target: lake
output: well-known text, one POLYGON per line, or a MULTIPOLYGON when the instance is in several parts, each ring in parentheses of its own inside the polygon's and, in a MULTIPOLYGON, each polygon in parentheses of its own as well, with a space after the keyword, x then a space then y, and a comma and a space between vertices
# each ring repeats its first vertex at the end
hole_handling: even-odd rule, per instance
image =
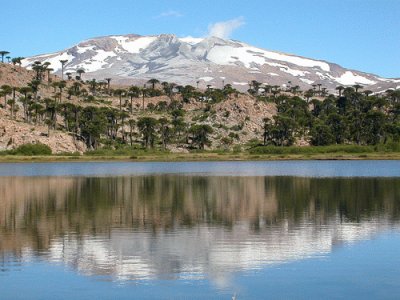
POLYGON ((400 161, 283 161, 279 162, 212 162, 166 163, 100 162, 90 163, 20 163, 0 164, 0 299, 233 299, 382 299, 398 299, 400 292, 400 161))

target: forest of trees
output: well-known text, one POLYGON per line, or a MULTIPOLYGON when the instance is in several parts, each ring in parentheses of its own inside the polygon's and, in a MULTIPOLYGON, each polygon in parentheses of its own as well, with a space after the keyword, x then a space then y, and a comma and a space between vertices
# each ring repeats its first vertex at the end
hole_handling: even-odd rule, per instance
MULTIPOLYGON (((183 86, 151 79, 143 86, 136 86, 112 88, 110 77, 98 82, 96 79, 84 80, 85 71, 81 69, 76 71, 76 76, 68 72, 60 78, 50 75, 53 70, 48 63, 35 62, 32 68, 34 75, 32 79, 26 86, 18 87, 4 85, 0 86, 1 108, 9 110, 12 118, 16 118, 18 111, 22 109, 23 121, 32 124, 47 124, 49 136, 52 130, 62 130, 85 142, 89 150, 101 147, 134 147, 166 149, 171 144, 180 145, 189 149, 205 149, 212 146, 213 124, 200 118, 189 122, 185 119, 184 103, 201 102, 201 110, 206 113, 213 110, 214 105, 241 93, 228 84, 219 89, 209 86, 203 91, 189 85, 183 86), (160 101, 156 104, 146 103, 147 99, 161 96, 168 96, 171 101, 160 101), (40 89, 46 89, 51 96, 43 98, 39 96, 40 89), (118 99, 118 106, 112 106, 110 99, 118 99)), ((249 84, 248 94, 256 101, 272 103, 277 107, 277 114, 271 118, 265 118, 260 128, 259 145, 270 146, 291 146, 301 139, 315 146, 342 144, 371 145, 400 142, 400 90, 390 90, 380 94, 374 94, 359 85, 348 87, 337 86, 335 93, 328 93, 327 89, 319 85, 314 85, 312 89, 302 92, 298 86, 279 87, 266 85, 252 80, 249 84)), ((220 137, 222 143, 232 146, 233 140, 230 136, 220 137)), ((8 59, 8 63, 16 65, 21 63, 22 58, 8 59)), ((0 51, 3 62, 7 51, 0 51)), ((63 72, 66 61, 60 61, 63 67, 63 72)))
POLYGON ((270 144, 278 146, 284 145, 289 146, 293 144, 296 138, 308 136, 311 144, 316 146, 338 144, 373 145, 390 141, 399 142, 400 136, 400 91, 388 91, 382 95, 373 95, 368 91, 363 92, 357 91, 358 86, 344 88, 343 95, 339 96, 330 95, 324 96, 322 101, 315 99, 308 101, 296 96, 291 97, 285 96, 279 96, 274 100, 277 105, 278 113, 273 119, 265 119, 264 128, 264 145, 270 144))

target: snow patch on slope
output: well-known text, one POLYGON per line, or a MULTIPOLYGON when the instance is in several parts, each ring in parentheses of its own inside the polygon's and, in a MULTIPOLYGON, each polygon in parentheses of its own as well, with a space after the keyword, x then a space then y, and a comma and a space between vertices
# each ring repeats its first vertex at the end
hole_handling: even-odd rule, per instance
POLYGON ((153 36, 135 38, 137 39, 133 40, 129 40, 129 38, 124 36, 112 36, 111 38, 115 39, 121 47, 121 48, 127 52, 134 54, 138 54, 142 50, 146 48, 153 42, 158 38, 153 36))
POLYGON ((343 85, 349 85, 362 84, 371 85, 377 83, 362 76, 355 74, 354 73, 350 71, 346 71, 344 74, 337 78, 334 78, 337 82, 343 85))
POLYGON ((281 71, 287 73, 291 74, 292 75, 297 77, 298 76, 305 76, 305 72, 304 71, 289 69, 291 68, 280 68, 281 71))
POLYGON ((267 60, 272 60, 290 63, 296 65, 303 67, 318 67, 324 71, 330 72, 330 68, 329 64, 321 61, 317 61, 309 59, 287 55, 275 52, 268 51, 246 45, 241 43, 242 47, 226 46, 214 46, 208 54, 207 58, 211 61, 217 64, 228 65, 236 64, 237 62, 241 62, 248 68, 250 68, 252 64, 262 65, 268 63, 267 60))
POLYGON ((330 67, 328 63, 323 62, 294 56, 287 55, 275 52, 269 51, 264 50, 249 46, 245 45, 249 49, 248 52, 258 53, 269 59, 286 62, 300 66, 305 67, 318 67, 325 71, 330 71, 330 67))
POLYGON ((182 42, 187 43, 191 45, 194 45, 199 43, 203 41, 205 39, 201 38, 196 38, 189 36, 188 37, 180 38, 178 39, 182 42))
POLYGON ((48 55, 44 55, 32 57, 28 59, 26 59, 22 61, 22 65, 23 67, 27 67, 31 65, 34 61, 39 60, 43 63, 47 62, 51 63, 49 67, 53 69, 54 71, 55 72, 61 69, 61 65, 60 60, 67 60, 69 63, 74 57, 74 56, 70 54, 66 51, 67 52, 55 53, 48 55))
POLYGON ((82 54, 86 52, 87 51, 94 50, 95 46, 93 45, 91 46, 87 46, 83 47, 77 46, 77 53, 82 54))
POLYGON ((300 78, 301 81, 305 83, 310 85, 314 83, 314 81, 308 79, 302 78, 300 78))
POLYGON ((118 55, 112 51, 105 51, 100 49, 96 51, 96 55, 95 55, 91 58, 82 62, 82 63, 77 65, 75 69, 82 68, 87 72, 94 72, 101 69, 107 64, 107 60, 112 57, 116 57, 118 55))
POLYGON ((248 53, 246 48, 242 47, 238 48, 235 48, 231 46, 214 46, 209 52, 207 56, 208 60, 209 60, 217 64, 224 65, 234 65, 238 62, 244 63, 245 67, 250 68, 253 63, 261 65, 265 63, 265 58, 260 56, 255 55, 251 53, 248 53))
POLYGON ((202 81, 208 82, 214 80, 214 78, 212 77, 202 77, 200 78, 198 79, 200 80, 204 80, 202 81))

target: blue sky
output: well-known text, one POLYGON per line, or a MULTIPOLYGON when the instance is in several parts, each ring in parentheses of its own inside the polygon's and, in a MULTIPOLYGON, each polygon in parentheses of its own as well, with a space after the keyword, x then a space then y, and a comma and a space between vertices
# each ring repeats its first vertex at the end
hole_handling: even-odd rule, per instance
POLYGON ((88 38, 105 35, 132 33, 144 35, 166 33, 173 33, 179 36, 188 36, 201 37, 212 33, 227 36, 260 47, 334 62, 343 66, 388 77, 400 77, 400 0, 261 0, 243 1, 199 0, 195 1, 175 0, 143 0, 139 1, 119 0, 71 0, 67 1, 47 0, 15 0, 2 4, 1 30, 0 34, 1 48, 12 52, 12 56, 26 56, 62 50, 88 38))

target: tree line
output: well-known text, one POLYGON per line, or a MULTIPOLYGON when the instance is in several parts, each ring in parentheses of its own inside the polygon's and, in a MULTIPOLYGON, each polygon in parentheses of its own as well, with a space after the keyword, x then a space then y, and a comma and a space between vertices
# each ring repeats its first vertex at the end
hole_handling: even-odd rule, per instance
MULTIPOLYGON (((0 87, 0 96, 4 99, 1 105, 3 109, 9 109, 12 118, 16 118, 18 110, 22 109, 23 121, 32 124, 46 124, 49 136, 52 130, 63 130, 84 141, 89 149, 96 149, 101 145, 112 147, 129 146, 166 149, 171 144, 188 148, 202 150, 211 145, 210 135, 214 132, 214 125, 200 120, 185 121, 184 104, 193 101, 200 102, 203 112, 212 111, 213 105, 241 93, 226 83, 220 90, 209 85, 204 91, 189 85, 184 86, 152 79, 142 86, 136 86, 111 88, 111 77, 100 81, 93 79, 84 81, 84 69, 77 69, 75 78, 70 71, 64 81, 64 66, 68 62, 62 59, 62 78, 51 76, 53 70, 49 63, 34 62, 32 68, 34 75, 32 79, 26 86, 18 87, 4 85, 0 87), (171 100, 145 104, 146 99, 167 95, 171 100), (39 93, 45 89, 51 96, 42 98, 39 93), (111 99, 118 99, 118 107, 111 105, 111 99)), ((290 146, 302 139, 315 146, 339 144, 375 145, 380 143, 400 142, 400 90, 390 90, 380 94, 374 94, 358 85, 347 87, 340 86, 336 88, 337 94, 331 94, 320 84, 315 84, 312 89, 301 91, 298 86, 292 86, 290 82, 284 87, 262 84, 256 81, 251 81, 247 92, 254 100, 275 103, 278 113, 270 119, 266 118, 260 126, 260 145, 290 146)), ((232 144, 232 136, 223 136, 220 144, 232 144)), ((11 60, 13 64, 21 64, 21 58, 11 60)), ((7 51, 0 51, 3 61, 7 51)))
POLYGON ((278 114, 271 119, 264 119, 263 145, 288 146, 292 145, 297 138, 308 137, 311 144, 316 146, 338 144, 375 145, 380 143, 399 142, 400 138, 400 90, 389 90, 385 93, 378 95, 371 95, 370 91, 361 92, 361 86, 339 87, 343 92, 336 96, 332 94, 326 96, 322 99, 305 100, 297 96, 280 96, 274 99, 277 106, 278 114))

